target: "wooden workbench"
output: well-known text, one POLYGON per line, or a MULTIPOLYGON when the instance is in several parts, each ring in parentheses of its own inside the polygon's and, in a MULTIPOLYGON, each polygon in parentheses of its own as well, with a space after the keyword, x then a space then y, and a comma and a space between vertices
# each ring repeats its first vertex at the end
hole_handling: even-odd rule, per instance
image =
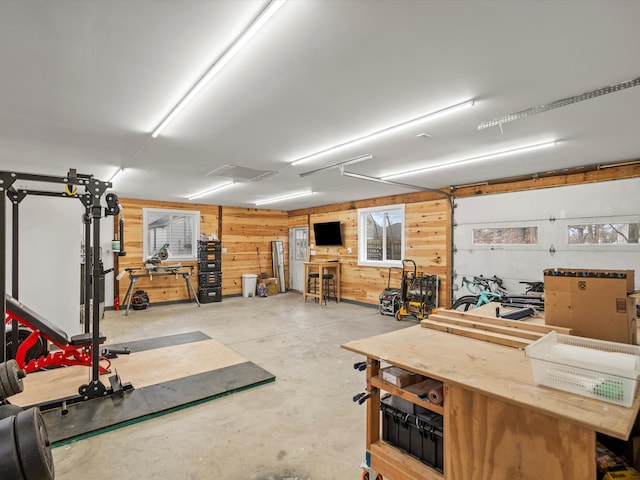
POLYGON ((336 299, 340 303, 340 298, 341 270, 339 261, 317 261, 315 262, 304 262, 304 281, 303 300, 306 302, 307 297, 317 298, 321 304, 324 297, 324 284, 322 276, 326 272, 334 275, 336 299), (318 288, 315 293, 309 292, 309 273, 319 273, 318 284, 318 288))
POLYGON ((596 479, 595 453, 596 431, 622 439, 628 439, 640 406, 640 397, 637 393, 633 405, 629 408, 536 385, 534 381, 530 364, 523 350, 424 328, 418 325, 394 332, 347 343, 341 347, 367 357, 367 389, 379 388, 443 414, 444 473, 438 472, 383 441, 380 437, 380 391, 367 400, 367 422, 366 447, 371 456, 371 468, 391 480, 507 480, 596 479), (407 370, 442 381, 444 385, 444 402, 440 408, 417 399, 415 395, 384 382, 379 376, 380 362, 398 366, 407 370))

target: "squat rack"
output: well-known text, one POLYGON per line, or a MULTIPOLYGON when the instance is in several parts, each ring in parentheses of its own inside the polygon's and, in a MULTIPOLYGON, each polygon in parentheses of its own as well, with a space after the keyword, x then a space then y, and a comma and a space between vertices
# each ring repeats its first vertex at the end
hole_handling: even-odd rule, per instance
MULTIPOLYGON (((106 390, 99 377, 100 337, 100 284, 99 279, 103 273, 100 262, 100 219, 103 215, 101 200, 106 190, 112 187, 112 183, 98 180, 92 175, 77 173, 75 169, 71 169, 64 177, 23 173, 12 171, 0 171, 0 295, 2 299, 2 310, 6 313, 6 269, 5 260, 7 251, 6 240, 7 215, 5 193, 12 205, 12 296, 18 300, 18 252, 19 203, 28 195, 70 198, 78 198, 86 209, 83 216, 85 244, 84 295, 84 317, 85 333, 92 333, 92 357, 91 388, 84 388, 88 392, 83 395, 92 398, 105 394, 106 390), (57 192, 14 187, 15 181, 20 181, 65 184, 64 192, 57 192), (90 330, 90 320, 90 297, 93 302, 93 312, 90 330), (77 187, 84 187, 84 193, 77 193, 77 187), (91 227, 93 223, 93 236, 91 227)), ((118 215, 120 209, 117 196, 111 193, 106 195, 106 206, 104 216, 118 215)), ((5 331, 0 336, 0 362, 7 360, 5 331)), ((18 322, 12 321, 12 344, 16 352, 18 344, 18 322)))

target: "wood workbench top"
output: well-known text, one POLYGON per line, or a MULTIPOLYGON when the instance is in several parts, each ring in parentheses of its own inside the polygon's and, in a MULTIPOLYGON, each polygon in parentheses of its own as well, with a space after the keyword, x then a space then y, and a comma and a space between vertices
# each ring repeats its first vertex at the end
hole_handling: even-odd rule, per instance
POLYGON ((640 406, 640 391, 637 391, 633 406, 629 408, 537 385, 534 381, 530 363, 523 350, 428 329, 418 325, 381 335, 344 343, 343 348, 368 357, 388 362, 414 372, 474 391, 596 431, 622 439, 628 439, 640 406))

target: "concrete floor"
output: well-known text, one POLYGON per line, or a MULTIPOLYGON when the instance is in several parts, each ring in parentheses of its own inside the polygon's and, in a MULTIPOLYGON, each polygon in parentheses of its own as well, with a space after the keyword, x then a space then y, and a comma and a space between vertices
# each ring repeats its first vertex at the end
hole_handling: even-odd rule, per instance
POLYGON ((346 303, 319 305, 310 300, 304 303, 300 294, 290 292, 264 298, 233 297, 198 307, 192 303, 150 307, 143 311, 120 312, 107 311, 100 329, 108 336, 108 344, 200 330, 275 375, 277 381, 179 411, 56 448, 53 452, 57 480, 147 479, 298 480, 361 479, 360 463, 364 462, 365 407, 352 402, 352 397, 364 388, 364 373, 353 369, 353 364, 365 358, 340 348, 341 343, 415 325, 413 320, 396 321, 393 317, 380 315, 377 306, 365 306, 346 303))

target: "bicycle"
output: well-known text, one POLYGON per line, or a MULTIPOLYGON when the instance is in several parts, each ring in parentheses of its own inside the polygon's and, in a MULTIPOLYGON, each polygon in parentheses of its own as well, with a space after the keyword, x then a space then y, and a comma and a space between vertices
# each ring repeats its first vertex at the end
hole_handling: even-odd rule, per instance
POLYGON ((518 283, 526 284, 525 293, 520 295, 511 294, 504 286, 502 279, 494 275, 493 277, 474 276, 472 281, 463 276, 462 282, 463 286, 467 289, 470 294, 461 297, 454 301, 451 308, 452 310, 466 311, 493 302, 498 302, 505 307, 532 308, 540 311, 544 310, 544 303, 542 297, 542 293, 544 290, 544 283, 539 281, 522 281, 518 283))

